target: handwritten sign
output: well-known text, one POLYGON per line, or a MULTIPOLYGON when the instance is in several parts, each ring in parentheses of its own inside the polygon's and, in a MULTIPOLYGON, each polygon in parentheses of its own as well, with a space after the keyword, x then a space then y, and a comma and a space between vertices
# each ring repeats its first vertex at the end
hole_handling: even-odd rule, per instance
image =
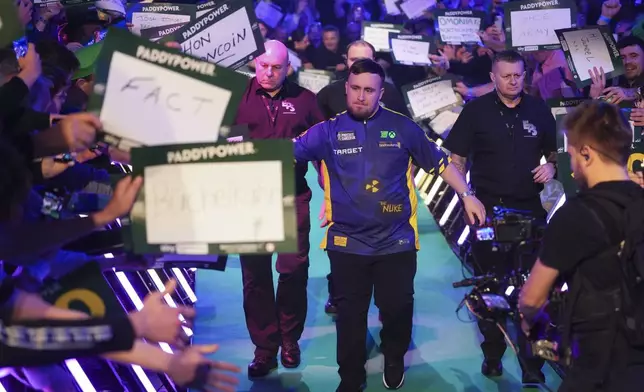
POLYGON ((243 75, 214 65, 151 42, 119 29, 110 29, 105 40, 97 61, 96 80, 89 105, 90 110, 98 111, 106 133, 104 141, 121 149, 128 150, 133 146, 205 142, 218 140, 219 133, 227 130, 234 120, 237 104, 241 99, 247 80, 243 75))
POLYGON ((322 89, 328 85, 332 82, 334 77, 333 73, 329 71, 317 70, 310 69, 308 70, 303 69, 298 72, 297 81, 298 85, 311 91, 316 94, 322 89))
POLYGON ((566 144, 565 135, 562 131, 561 125, 564 117, 580 104, 588 100, 586 99, 573 98, 571 99, 550 99, 546 101, 547 105, 550 107, 552 115, 555 119, 557 128, 557 152, 560 153, 566 152, 566 144))
POLYGON ((153 4, 136 4, 129 6, 128 13, 131 13, 131 22, 132 26, 131 31, 139 36, 142 30, 166 26, 189 23, 195 17, 196 7, 193 5, 162 3, 155 3, 153 4))
POLYGON ((285 15, 277 5, 263 1, 259 1, 255 7, 255 14, 258 20, 262 21, 272 28, 276 28, 285 15))
POLYGON ((454 92, 453 87, 453 82, 440 77, 436 77, 414 84, 406 85, 401 88, 404 96, 414 120, 418 120, 431 119, 441 112, 463 104, 463 102, 459 95, 454 92))
POLYGON ((221 2, 219 1, 221 0, 211 0, 204 3, 200 3, 196 5, 196 17, 198 18, 202 16, 206 13, 207 13, 216 7, 217 3, 221 2))
POLYGON ((430 126, 434 132, 441 136, 442 136, 450 131, 461 113, 449 110, 445 110, 437 114, 430 122, 430 126))
POLYGON ((554 30, 576 27, 577 10, 575 2, 571 0, 522 0, 524 1, 508 2, 503 4, 507 46, 520 51, 554 50, 560 48, 560 43, 554 30))
POLYGON ((185 26, 164 39, 164 41, 175 41, 181 44, 183 52, 221 66, 234 69, 241 67, 259 55, 264 52, 263 39, 254 12, 251 0, 228 0, 219 3, 216 8, 198 18, 195 22, 185 26))
POLYGON ((15 2, 10 1, 8 2, 0 2, 0 46, 5 47, 9 45, 14 41, 17 40, 24 35, 24 30, 19 21, 15 2))
POLYGON ((293 51, 289 49, 288 52, 289 61, 292 68, 294 72, 297 72, 302 66, 302 61, 298 55, 293 51))
POLYGON ((394 62, 399 64, 410 65, 431 65, 431 62, 428 57, 431 49, 431 42, 429 37, 421 35, 406 35, 395 33, 390 33, 390 45, 394 62))
POLYGON ((576 85, 581 88, 593 84, 589 72, 594 67, 598 68, 603 68, 607 80, 620 76, 624 73, 624 67, 615 41, 610 30, 607 26, 595 26, 582 29, 571 29, 557 30, 556 33, 559 38, 563 50, 566 56, 569 67, 575 80, 576 85))
POLYGON ((389 39, 389 33, 400 33, 404 29, 402 25, 368 22, 363 22, 362 29, 362 40, 366 41, 373 45, 377 52, 390 52, 389 39))
POLYGON ((398 4, 399 7, 409 19, 415 19, 423 16, 425 12, 431 8, 436 5, 436 0, 405 0, 398 4))
POLYGON ((485 13, 480 11, 464 10, 437 10, 433 11, 438 28, 440 42, 446 44, 458 45, 463 44, 477 44, 481 42, 478 34, 482 28, 481 24, 485 17, 485 13))
POLYGON ((172 253, 197 254, 297 252, 297 233, 294 202, 294 179, 292 142, 288 140, 266 140, 262 141, 243 141, 238 143, 173 145, 132 149, 131 156, 135 175, 143 175, 145 187, 138 197, 131 214, 132 244, 134 253, 172 253))

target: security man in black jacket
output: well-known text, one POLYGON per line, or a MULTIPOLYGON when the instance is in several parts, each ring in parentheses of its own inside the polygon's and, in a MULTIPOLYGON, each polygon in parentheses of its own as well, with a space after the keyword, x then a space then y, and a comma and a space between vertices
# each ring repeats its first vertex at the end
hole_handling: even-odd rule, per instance
MULTIPOLYGON (((444 145, 451 153, 452 162, 464 173, 471 162, 470 175, 472 188, 485 206, 489 216, 493 216, 492 209, 496 206, 529 212, 536 218, 545 220, 546 213, 541 205, 539 192, 543 189, 543 184, 552 179, 555 173, 554 159, 556 155, 556 123, 547 105, 540 99, 524 94, 525 63, 521 55, 514 51, 504 51, 495 56, 490 76, 495 86, 495 91, 474 100, 466 105, 449 134, 444 145), (548 157, 548 163, 540 164, 542 156, 548 157)), ((472 242, 475 275, 492 273, 502 277, 516 268, 514 250, 507 252, 498 251, 490 242, 472 242)), ((501 360, 506 348, 504 336, 495 323, 479 321, 478 325, 483 337, 482 349, 484 357, 481 373, 489 377, 501 376, 503 370, 501 360)), ((545 378, 541 370, 544 361, 521 355, 520 362, 523 372, 523 383, 527 386, 543 382, 545 378)), ((521 336, 520 345, 525 346, 525 336, 521 336)))
POLYGON ((560 355, 565 355, 572 342, 571 362, 559 392, 616 392, 641 390, 644 380, 644 317, 641 276, 636 268, 641 267, 644 220, 644 192, 640 186, 630 180, 626 166, 631 151, 632 133, 630 125, 617 106, 595 100, 582 104, 566 117, 563 124, 572 171, 581 191, 557 210, 547 226, 539 256, 519 297, 519 310, 523 316, 522 328, 527 334, 536 322, 543 319, 540 314, 556 281, 566 281, 568 286, 563 319, 558 321, 563 327, 560 355))
MULTIPOLYGON (((347 80, 343 79, 334 82, 328 85, 318 92, 317 96, 318 104, 324 116, 327 120, 347 110, 347 105, 345 85, 347 80)), ((409 112, 401 95, 393 84, 384 81, 384 93, 379 104, 393 111, 409 116, 409 112)), ((369 43, 365 41, 359 40, 353 42, 347 46, 347 70, 351 67, 355 61, 366 58, 375 60, 375 48, 369 43)), ((325 306, 326 313, 331 314, 336 314, 336 306, 332 289, 332 274, 327 275, 328 280, 329 298, 325 306)), ((320 211, 320 219, 323 220, 324 212, 320 211)), ((326 221, 322 221, 322 226, 326 226, 326 221)))

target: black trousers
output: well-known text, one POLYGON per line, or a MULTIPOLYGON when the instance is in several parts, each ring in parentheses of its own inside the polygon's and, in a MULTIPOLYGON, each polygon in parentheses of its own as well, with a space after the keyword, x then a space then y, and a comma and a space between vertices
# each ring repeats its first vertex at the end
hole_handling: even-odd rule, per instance
POLYGON ((256 347, 255 356, 276 356, 281 345, 298 342, 303 332, 307 311, 307 290, 309 259, 308 255, 310 247, 309 241, 310 223, 309 204, 311 197, 311 191, 296 196, 296 205, 299 254, 278 254, 276 268, 279 273, 278 286, 276 292, 273 284, 272 255, 240 255, 243 283, 243 301, 246 323, 251 339, 256 347))
MULTIPOLYGON (((508 274, 512 271, 520 268, 529 270, 536 259, 536 255, 530 253, 530 249, 511 249, 507 251, 499 250, 495 251, 491 242, 482 242, 472 241, 472 255, 474 259, 472 264, 475 275, 493 274, 500 276, 508 274)), ((487 321, 478 321, 478 326, 483 338, 481 346, 485 359, 491 361, 501 361, 507 347, 503 334, 495 324, 487 321)), ((533 199, 525 200, 519 200, 495 197, 483 194, 477 196, 485 206, 489 217, 492 217, 492 210, 495 205, 517 210, 530 211, 536 218, 545 220, 546 213, 541 206, 538 196, 533 199)), ((528 343, 517 322, 515 326, 517 332, 517 339, 519 351, 520 365, 524 373, 528 372, 536 376, 544 364, 543 360, 529 356, 528 343)))
POLYGON ((332 251, 328 251, 333 277, 333 286, 337 302, 337 359, 341 381, 340 391, 356 391, 366 380, 365 366, 367 359, 366 345, 367 329, 367 315, 373 292, 375 297, 375 303, 382 315, 381 350, 385 357, 398 360, 403 358, 411 342, 414 299, 414 282, 417 266, 417 251, 411 251, 379 256, 365 256, 332 251))
POLYGON ((641 390, 644 383, 644 351, 632 349, 622 335, 612 336, 608 331, 599 331, 573 336, 575 353, 572 363, 560 387, 558 392, 616 392, 641 390))

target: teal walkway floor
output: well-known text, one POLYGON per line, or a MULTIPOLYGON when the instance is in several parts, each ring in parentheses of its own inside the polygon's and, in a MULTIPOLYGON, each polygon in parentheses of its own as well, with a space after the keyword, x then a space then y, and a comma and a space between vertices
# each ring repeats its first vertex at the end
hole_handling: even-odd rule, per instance
MULTIPOLYGON (((465 292, 451 288, 451 283, 463 278, 460 263, 449 248, 426 207, 419 205, 419 226, 421 238, 421 250, 418 256, 418 271, 415 282, 416 302, 414 321, 413 343, 406 357, 407 372, 405 385, 400 391, 419 392, 458 392, 521 391, 519 369, 515 356, 508 350, 504 359, 505 375, 497 380, 488 380, 479 373, 482 357, 479 347, 479 337, 475 324, 460 321, 454 312, 465 292)), ((304 334, 301 341, 303 363, 298 369, 288 370, 281 368, 265 380, 252 382, 247 379, 245 371, 247 364, 252 358, 254 348, 249 338, 243 317, 241 272, 238 259, 232 257, 225 272, 201 270, 197 273, 197 318, 195 326, 195 343, 219 343, 220 349, 212 358, 236 363, 243 369, 239 391, 276 392, 286 391, 334 392, 339 380, 335 358, 336 338, 335 325, 323 311, 327 293, 326 275, 330 269, 326 254, 316 246, 310 252, 311 263, 308 296, 309 310, 304 334)), ((370 334, 373 338, 368 363, 368 391, 386 391, 381 382, 382 356, 378 351, 380 325, 377 309, 372 305, 369 314, 370 334)), ((316 188, 311 204, 312 222, 317 222, 317 215, 323 194, 316 188)), ((556 390, 560 382, 559 377, 546 366, 546 373, 549 388, 556 390)), ((318 245, 324 232, 315 225, 311 235, 311 244, 318 245)), ((468 315, 461 311, 460 320, 469 320, 468 315)), ((309 178, 309 184, 316 184, 315 179, 309 178)))

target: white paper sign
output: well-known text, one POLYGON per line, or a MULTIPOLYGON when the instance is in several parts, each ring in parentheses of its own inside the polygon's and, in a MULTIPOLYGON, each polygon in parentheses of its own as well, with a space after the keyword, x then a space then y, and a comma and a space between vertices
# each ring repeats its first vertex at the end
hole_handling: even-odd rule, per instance
POLYGON ((519 11, 511 11, 510 16, 512 47, 527 47, 543 45, 555 45, 560 43, 554 31, 571 27, 571 10, 558 8, 556 9, 546 9, 519 11))
POLYGON ((384 0, 385 11, 386 11, 388 15, 391 15, 396 16, 401 14, 400 10, 396 4, 396 0, 384 0))
POLYGON ((438 24, 441 41, 452 44, 471 43, 481 43, 478 33, 481 27, 481 18, 468 16, 438 16, 437 20, 438 24))
POLYGON ((146 29, 171 25, 190 23, 191 17, 190 15, 171 14, 140 12, 134 12, 132 15, 132 32, 140 36, 140 31, 146 29))
POLYGON ((186 41, 182 43, 182 49, 184 53, 201 58, 206 61, 226 67, 233 65, 243 58, 256 51, 257 47, 249 18, 245 8, 241 8, 226 17, 193 35, 186 41))
POLYGON ((389 32, 400 33, 402 30, 393 27, 389 28, 373 27, 366 24, 363 29, 363 35, 362 39, 373 45, 377 52, 389 52, 389 32))
POLYGON ((111 134, 145 145, 160 145, 217 141, 223 118, 231 97, 230 91, 203 82, 119 52, 114 52, 111 60, 100 118, 106 130, 111 134))
POLYGON ((302 66, 302 62, 298 55, 294 52, 288 49, 289 61, 294 72, 297 72, 302 66))
POLYGON ((428 56, 430 48, 430 42, 398 39, 391 38, 391 47, 393 55, 398 62, 403 63, 420 65, 424 64, 431 65, 431 62, 428 56))
POLYGON ((436 0, 406 0, 399 4, 400 8, 405 14, 409 19, 414 19, 423 16, 424 12, 428 10, 432 7, 436 5, 436 0))
POLYGON ((455 123, 458 118, 460 113, 458 113, 448 110, 441 112, 434 118, 430 121, 430 126, 438 135, 442 135, 451 129, 455 123))
POLYGON ((213 10, 212 8, 210 9, 197 10, 196 13, 197 18, 198 18, 209 12, 213 10))
POLYGON ((407 93, 410 104, 415 117, 420 118, 425 118, 432 117, 438 110, 454 104, 458 103, 459 99, 454 91, 450 79, 437 82, 415 89, 411 90, 407 93))
POLYGON ((332 76, 325 73, 312 71, 313 70, 303 70, 298 73, 298 85, 311 91, 316 94, 322 89, 331 83, 332 79, 332 76))
POLYGON ((276 28, 284 16, 284 15, 278 7, 272 4, 270 4, 264 1, 259 1, 255 7, 255 12, 257 19, 262 21, 272 28, 276 28))
MULTIPOLYGON (((145 210, 147 238, 148 244, 203 244, 214 243, 221 244, 255 242, 276 242, 284 240, 284 223, 282 181, 282 165, 280 161, 263 161, 259 162, 216 163, 210 162, 202 163, 163 165, 146 167, 144 173, 145 210)), ((218 147, 229 148, 237 145, 224 145, 218 147)))
POLYGON ((600 30, 594 30, 580 30, 565 32, 563 34, 578 75, 581 81, 585 81, 591 78, 589 72, 593 67, 602 68, 606 74, 615 70, 610 53, 602 36, 600 30))

